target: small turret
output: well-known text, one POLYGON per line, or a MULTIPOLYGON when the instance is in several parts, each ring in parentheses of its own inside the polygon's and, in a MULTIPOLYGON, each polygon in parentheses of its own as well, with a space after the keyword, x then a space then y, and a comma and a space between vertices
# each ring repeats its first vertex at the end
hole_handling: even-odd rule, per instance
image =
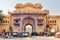
POLYGON ((23 7, 23 4, 17 4, 15 7, 16 10, 18 10, 23 7))
POLYGON ((42 5, 40 4, 35 4, 35 8, 40 9, 42 9, 42 5))

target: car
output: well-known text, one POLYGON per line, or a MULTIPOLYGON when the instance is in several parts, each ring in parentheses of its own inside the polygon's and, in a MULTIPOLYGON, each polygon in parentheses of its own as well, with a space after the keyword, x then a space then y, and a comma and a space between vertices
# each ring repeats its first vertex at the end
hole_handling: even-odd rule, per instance
POLYGON ((27 32, 20 32, 18 36, 21 37, 28 37, 29 33, 27 32))
POLYGON ((55 37, 60 38, 60 32, 57 32, 55 35, 55 37))
POLYGON ((6 32, 5 37, 5 38, 9 38, 9 32, 6 32))
POLYGON ((5 38, 8 38, 12 35, 11 32, 5 32, 5 38))
POLYGON ((44 35, 47 36, 51 36, 51 33, 49 32, 45 32, 44 35))
POLYGON ((38 36, 38 33, 36 32, 31 32, 31 36, 38 36))
POLYGON ((0 32, 0 36, 2 36, 2 32, 0 32))
POLYGON ((55 33, 51 33, 50 32, 51 36, 55 36, 55 33))
POLYGON ((12 35, 14 37, 18 37, 18 33, 17 32, 13 32, 12 35))
POLYGON ((39 36, 44 36, 44 32, 39 32, 39 36))

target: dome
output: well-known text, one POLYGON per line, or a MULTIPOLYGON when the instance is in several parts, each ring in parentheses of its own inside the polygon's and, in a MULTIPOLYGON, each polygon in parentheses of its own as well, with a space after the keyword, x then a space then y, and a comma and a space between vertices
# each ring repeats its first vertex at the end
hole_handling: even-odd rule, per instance
POLYGON ((25 5, 29 5, 32 6, 34 4, 30 3, 26 3, 25 5))
POLYGON ((38 8, 42 8, 42 5, 40 4, 35 4, 35 7, 38 8))
POLYGON ((21 4, 17 4, 15 7, 15 8, 19 8, 23 7, 23 4, 19 3, 21 4))

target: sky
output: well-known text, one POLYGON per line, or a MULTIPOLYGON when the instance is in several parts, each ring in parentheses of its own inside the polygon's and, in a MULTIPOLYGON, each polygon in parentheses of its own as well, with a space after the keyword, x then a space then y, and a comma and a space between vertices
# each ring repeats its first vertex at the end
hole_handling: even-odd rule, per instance
POLYGON ((23 4, 28 3, 34 3, 32 4, 40 3, 43 7, 44 11, 45 9, 48 10, 49 10, 49 14, 52 15, 60 15, 60 0, 0 0, 0 10, 3 10, 3 13, 7 15, 8 13, 8 11, 12 11, 16 8, 14 8, 16 4, 21 3, 23 4))

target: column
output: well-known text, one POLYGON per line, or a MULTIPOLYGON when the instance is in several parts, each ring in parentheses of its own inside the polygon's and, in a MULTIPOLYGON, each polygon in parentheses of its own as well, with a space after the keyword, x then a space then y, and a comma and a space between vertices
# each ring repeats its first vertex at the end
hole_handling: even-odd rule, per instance
POLYGON ((35 31, 37 31, 37 27, 38 27, 37 23, 37 19, 35 17, 35 31))
POLYGON ((44 28, 43 26, 44 32, 48 29, 46 29, 47 22, 47 20, 48 22, 47 17, 45 14, 44 17, 45 15, 44 19, 43 24, 44 22, 44 28))
POLYGON ((20 32, 22 32, 22 19, 21 17, 20 24, 20 32))

